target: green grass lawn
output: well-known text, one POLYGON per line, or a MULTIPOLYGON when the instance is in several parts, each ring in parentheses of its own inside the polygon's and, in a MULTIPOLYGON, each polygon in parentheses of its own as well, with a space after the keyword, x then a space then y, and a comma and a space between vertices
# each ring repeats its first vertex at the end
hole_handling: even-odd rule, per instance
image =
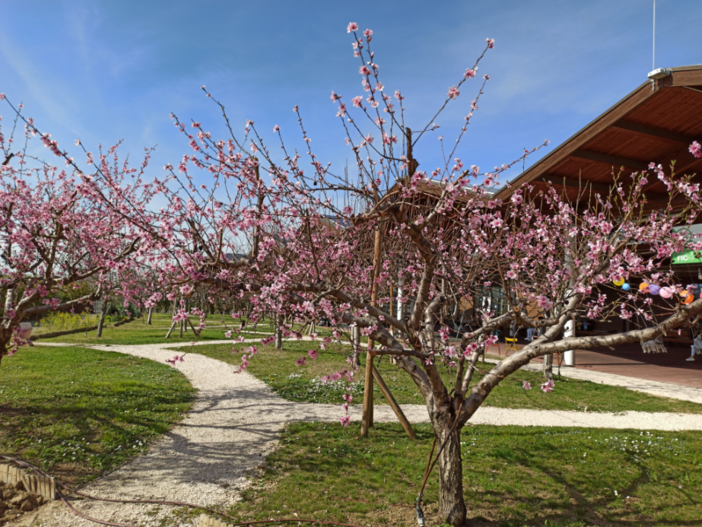
MULTIPOLYGON (((192 330, 184 332, 182 339, 176 327, 169 339, 164 339, 172 322, 170 314, 154 314, 151 325, 146 325, 146 317, 139 318, 133 321, 117 327, 109 326, 104 328, 102 337, 98 338, 95 330, 41 340, 38 342, 59 342, 81 345, 132 345, 161 343, 186 344, 195 340, 192 330)), ((224 318, 225 327, 218 316, 211 316, 205 321, 210 329, 205 329, 197 340, 201 341, 225 339, 224 332, 240 325, 238 320, 224 318)), ((268 326, 262 326, 255 331, 268 331, 268 326)), ((198 318, 190 318, 196 327, 199 322, 198 318)), ((243 333, 245 337, 254 337, 259 335, 243 333)))
MULTIPOLYGON (((527 427, 469 426, 462 433, 465 496, 472 526, 663 526, 699 525, 702 520, 702 434, 698 432, 653 432, 527 427)), ((409 440, 400 426, 395 424, 375 424, 368 440, 360 440, 358 424, 343 429, 340 425, 299 423, 288 426, 278 449, 267 458, 260 476, 243 495, 243 500, 232 508, 231 513, 244 522, 279 517, 297 517, 370 525, 415 526, 414 506, 433 438, 429 425, 418 425, 418 441, 409 440)), ((424 500, 428 526, 442 525, 438 514, 438 477, 433 473, 426 488, 424 500)))
POLYGON ((13 357, 3 359, 0 369, 0 452, 19 457, 38 465, 67 482, 80 483, 116 468, 130 458, 145 451, 149 442, 172 427, 189 408, 195 391, 181 372, 171 367, 148 360, 115 353, 69 347, 37 347, 23 348, 13 357))
MULTIPOLYGON (((617 412, 628 411, 702 413, 702 405, 689 402, 657 397, 617 387, 570 379, 556 380, 556 389, 546 395, 538 389, 543 379, 539 372, 520 371, 504 381, 493 391, 485 402, 486 407, 573 410, 600 412, 617 412), (534 389, 527 392, 521 387, 524 380, 530 381, 534 389)), ((277 393, 286 399, 303 402, 340 403, 346 387, 342 382, 324 385, 319 381, 320 377, 349 366, 344 354, 335 351, 319 352, 318 360, 312 361, 308 356, 305 367, 295 366, 295 360, 306 355, 308 350, 318 347, 318 343, 307 341, 285 341, 284 350, 259 346, 259 352, 249 362, 248 371, 271 386, 277 393)), ((390 363, 387 357, 381 360, 378 369, 400 404, 424 404, 423 399, 407 374, 390 363)), ((205 345, 192 348, 192 353, 202 353, 228 363, 239 365, 241 361, 240 354, 232 354, 232 345, 205 345)), ((362 403, 364 367, 357 373, 353 385, 354 403, 362 403)), ((479 379, 493 365, 479 363, 475 378, 479 379)), ((374 382, 375 401, 379 404, 386 403, 380 391, 374 382)), ((443 368, 443 375, 448 378, 448 368, 443 368)))

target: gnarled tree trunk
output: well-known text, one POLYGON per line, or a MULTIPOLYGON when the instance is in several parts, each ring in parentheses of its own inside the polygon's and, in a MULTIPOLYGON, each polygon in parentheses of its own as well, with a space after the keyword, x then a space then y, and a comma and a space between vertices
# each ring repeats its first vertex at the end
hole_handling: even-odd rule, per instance
POLYGON ((543 357, 543 376, 546 381, 553 381, 553 354, 548 354, 543 357))
POLYGON ((439 493, 439 513, 445 522, 455 527, 463 527, 466 521, 467 511, 463 495, 462 464, 460 445, 460 427, 449 434, 451 427, 451 423, 447 423, 437 435, 439 445, 446 441, 444 448, 439 456, 438 465, 440 486, 439 493))

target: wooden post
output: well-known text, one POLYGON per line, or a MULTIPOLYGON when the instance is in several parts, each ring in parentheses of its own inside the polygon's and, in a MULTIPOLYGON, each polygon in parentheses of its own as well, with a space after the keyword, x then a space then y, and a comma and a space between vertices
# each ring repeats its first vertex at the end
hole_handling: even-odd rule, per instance
POLYGON ((376 367, 374 365, 372 371, 375 381, 377 382, 380 389, 386 399, 406 432, 411 439, 417 439, 415 432, 403 412, 401 408, 390 391, 376 367))
POLYGON ((176 325, 176 321, 173 321, 165 337, 166 339, 170 338, 171 335, 176 325))
MULTIPOLYGON (((366 359, 363 414, 362 418, 361 437, 368 437, 369 430, 373 423, 373 340, 369 338, 368 343, 368 349, 366 359)), ((377 280, 379 273, 381 255, 382 233, 380 223, 376 228, 374 244, 374 263, 371 302, 374 307, 377 303, 378 291, 378 285, 377 280)))

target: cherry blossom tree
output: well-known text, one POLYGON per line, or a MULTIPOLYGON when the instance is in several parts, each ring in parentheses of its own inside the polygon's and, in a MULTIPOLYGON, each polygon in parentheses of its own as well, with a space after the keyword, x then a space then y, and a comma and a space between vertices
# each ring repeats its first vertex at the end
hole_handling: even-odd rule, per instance
MULTIPOLYGON (((138 198, 113 205, 107 192, 102 202, 131 222, 132 236, 145 240, 157 251, 162 282, 170 284, 169 300, 187 297, 198 286, 248 305, 251 324, 272 312, 282 324, 283 336, 300 331, 290 323, 331 322, 331 334, 318 341, 318 348, 296 359, 301 368, 321 350, 335 350, 348 356, 349 366, 330 377, 352 379, 356 372, 352 357, 359 349, 349 330, 356 328, 373 343, 369 357, 387 356, 413 380, 425 401, 435 434, 440 494, 439 512, 448 524, 462 526, 466 518, 460 438, 461 430, 500 382, 520 382, 514 374, 532 359, 567 350, 650 340, 696 319, 702 311, 702 304, 665 265, 673 253, 691 249, 702 252, 702 244, 675 229, 695 221, 700 209, 699 187, 689 177, 655 165, 640 173, 618 175, 609 196, 588 190, 573 204, 553 188, 541 192, 527 187, 516 189, 507 203, 494 198, 491 189, 510 164, 487 171, 465 164, 461 157, 464 138, 489 77, 477 78, 478 64, 495 43, 489 38, 484 52, 448 91, 444 101, 428 124, 413 131, 407 124, 402 92, 388 95, 371 47, 374 32, 348 25, 364 94, 347 99, 334 91, 330 95, 359 172, 351 178, 317 159, 299 107, 295 107, 302 143, 300 151, 291 148, 277 125, 272 131, 280 149, 272 150, 252 120, 237 135, 221 102, 212 101, 220 107, 229 136, 219 140, 198 120, 187 124, 174 115, 174 125, 185 135, 191 150, 175 165, 165 165, 165 175, 141 187, 138 198), (481 350, 496 340, 494 331, 510 324, 541 328, 541 336, 479 377, 475 375, 481 350), (649 308, 654 301, 663 316, 649 326, 602 337, 565 337, 564 328, 578 316, 651 319, 649 308), (472 328, 452 340, 451 314, 489 288, 504 291, 508 309, 498 313, 491 304, 473 306, 477 316, 472 328), (457 141, 443 141, 437 120, 451 107, 460 110, 461 96, 474 83, 475 98, 465 104, 465 119, 455 132, 457 141), (434 170, 421 171, 413 150, 419 141, 433 138, 444 162, 434 170), (667 202, 651 208, 643 190, 649 178, 659 178, 668 190, 667 202), (652 288, 623 290, 612 283, 645 281, 652 288), (149 214, 142 201, 155 198, 169 205, 149 214), (666 290, 666 298, 651 295, 653 285, 666 290)), ((254 357, 258 346, 242 347, 235 333, 234 351, 241 354, 243 370, 254 357)), ((187 317, 182 303, 175 320, 187 317)), ((540 389, 549 393, 554 384, 547 382, 540 389)), ((352 397, 346 393, 344 406, 347 410, 352 397)))
MULTIPOLYGON (((139 170, 118 162, 116 146, 94 159, 92 153, 86 152, 86 169, 82 169, 47 135, 40 135, 32 120, 21 115, 22 106, 15 108, 4 95, 0 95, 15 116, 6 137, 0 127, 0 148, 2 163, 0 167, 0 294, 4 300, 0 317, 0 358, 13 355, 26 342, 21 333, 19 324, 26 317, 35 316, 59 308, 70 309, 100 297, 102 285, 110 275, 116 276, 127 270, 132 270, 143 246, 134 218, 127 217, 139 213, 143 197, 147 196, 139 182, 139 177, 147 165, 149 155, 139 170), (65 169, 43 162, 33 155, 32 141, 36 136, 54 156, 61 158, 65 169), (92 292, 69 301, 61 302, 62 293, 79 288, 88 281, 93 285, 92 292)), ((121 279, 117 287, 123 295, 130 296, 130 279, 121 279)))
MULTIPOLYGON (((327 319, 335 330, 318 344, 320 349, 338 349, 349 357, 349 366, 333 378, 354 376, 348 328, 356 327, 377 345, 371 352, 372 357, 387 355, 412 378, 425 400, 437 440, 441 514, 450 525, 463 525, 467 511, 463 496, 460 432, 493 389, 533 359, 567 350, 651 340, 696 318, 702 310, 702 300, 692 298, 665 264, 673 253, 702 246, 673 228, 694 222, 699 211, 699 187, 690 180, 654 165, 646 172, 619 175, 609 196, 598 195, 586 188, 578 203, 571 203, 553 188, 541 193, 527 187, 516 190, 506 204, 492 197, 491 190, 508 164, 488 172, 463 163, 459 150, 489 76, 479 81, 455 141, 443 142, 436 119, 475 81, 481 56, 448 91, 444 102, 429 123, 415 133, 407 126, 401 91, 389 97, 370 46, 374 32, 348 25, 365 95, 347 99, 332 91, 331 98, 359 172, 353 179, 319 162, 298 107, 294 107, 304 146, 302 153, 289 148, 278 125, 273 130, 281 151, 273 153, 252 120, 237 135, 222 104, 215 99, 231 135, 217 140, 198 120, 187 124, 173 116, 176 127, 186 136, 192 150, 176 166, 166 165, 166 176, 156 184, 170 205, 145 236, 157 236, 171 249, 163 263, 181 293, 200 283, 249 302, 253 321, 267 313, 304 323, 327 319), (648 308, 655 299, 664 313, 663 322, 618 334, 599 337, 564 337, 564 326, 578 316, 652 319, 648 308), (479 351, 496 340, 494 330, 512 324, 542 329, 542 335, 474 381, 479 351), (451 341, 449 322, 440 315, 489 288, 503 289, 509 307, 500 314, 489 306, 477 306, 477 325, 451 341), (443 164, 432 171, 421 171, 412 151, 419 140, 431 137, 438 141, 443 164), (668 201, 652 210, 642 189, 651 177, 659 178, 668 188, 668 201), (624 291, 611 285, 622 280, 643 281, 674 292, 667 301, 637 289, 624 291), (396 291, 408 314, 393 313, 396 291)), ((242 353, 242 369, 254 358, 257 347, 234 348, 242 353)), ((317 350, 296 360, 300 366, 315 358, 317 350)), ((551 392, 554 383, 546 381, 540 389, 551 392)), ((290 336, 296 330, 289 324, 281 329, 290 336)), ((489 38, 485 51, 495 46, 489 38)))

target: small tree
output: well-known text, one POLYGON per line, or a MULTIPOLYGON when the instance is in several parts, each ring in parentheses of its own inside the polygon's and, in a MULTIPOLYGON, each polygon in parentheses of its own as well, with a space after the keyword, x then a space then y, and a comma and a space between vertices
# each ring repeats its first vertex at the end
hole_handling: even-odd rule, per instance
MULTIPOLYGON (((118 163, 115 146, 94 162, 92 154, 86 153, 91 172, 84 171, 47 135, 39 135, 44 146, 67 163, 66 170, 38 161, 27 153, 31 138, 39 133, 31 119, 25 119, 17 108, 10 105, 16 116, 10 135, 6 138, 0 128, 0 148, 2 163, 0 170, 0 294, 4 300, 0 317, 0 358, 14 354, 25 341, 20 337, 19 324, 25 317, 35 316, 54 309, 75 307, 99 297, 101 285, 107 273, 117 274, 132 267, 140 249, 140 239, 134 226, 134 219, 126 216, 137 210, 140 204, 134 188, 139 188, 136 171, 118 163), (81 287, 87 281, 92 281, 94 288, 90 293, 62 302, 60 293, 81 287), (20 125, 24 125, 24 144, 17 149, 14 135, 20 125)), ((119 287, 128 295, 129 280, 122 280, 119 287)))

